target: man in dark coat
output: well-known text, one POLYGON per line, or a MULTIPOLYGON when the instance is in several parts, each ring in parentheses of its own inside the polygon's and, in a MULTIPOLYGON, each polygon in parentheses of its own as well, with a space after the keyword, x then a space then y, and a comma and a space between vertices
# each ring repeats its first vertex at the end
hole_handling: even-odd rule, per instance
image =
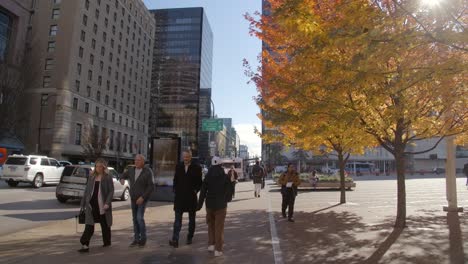
POLYGON ((265 176, 263 168, 260 165, 258 160, 257 160, 255 165, 253 166, 252 171, 254 187, 255 187, 254 192, 254 196, 256 197, 260 197, 260 195, 262 184, 264 180, 264 176, 265 176))
POLYGON ((178 248, 179 235, 182 224, 182 217, 184 212, 188 212, 189 216, 189 231, 186 243, 191 245, 194 234, 196 225, 195 222, 197 206, 198 202, 197 198, 197 194, 200 190, 202 183, 202 170, 201 166, 192 162, 192 155, 190 151, 187 150, 183 152, 183 162, 176 165, 173 183, 173 187, 175 195, 174 206, 175 218, 173 228, 173 234, 172 239, 168 243, 175 248, 178 248))

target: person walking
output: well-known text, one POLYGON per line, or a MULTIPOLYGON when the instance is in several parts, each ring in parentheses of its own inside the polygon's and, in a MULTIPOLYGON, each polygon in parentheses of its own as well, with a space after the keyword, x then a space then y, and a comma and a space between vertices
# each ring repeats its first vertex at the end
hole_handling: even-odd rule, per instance
POLYGON ((259 165, 259 162, 258 159, 252 169, 253 180, 254 186, 254 196, 256 197, 260 197, 260 194, 262 186, 264 176, 264 172, 263 168, 259 165))
POLYGON ((145 167, 145 157, 138 153, 135 157, 135 167, 131 167, 122 174, 120 178, 120 183, 123 185, 127 179, 130 185, 130 191, 132 215, 134 231, 134 240, 131 242, 130 247, 138 246, 143 248, 146 244, 147 239, 146 228, 144 217, 146 206, 151 194, 154 190, 153 173, 149 167, 145 167))
POLYGON ((186 244, 191 245, 195 231, 196 224, 195 220, 196 218, 197 202, 197 194, 200 190, 202 183, 202 170, 201 166, 192 162, 192 154, 190 150, 185 150, 183 153, 183 162, 176 165, 173 183, 173 187, 175 195, 174 206, 175 218, 173 226, 173 233, 172 238, 169 242, 170 246, 177 248, 179 244, 179 235, 182 225, 182 221, 183 213, 186 212, 189 214, 189 227, 186 244))
POLYGON ((94 233, 94 223, 100 223, 103 241, 103 247, 107 247, 111 246, 112 207, 112 201, 114 193, 114 189, 113 180, 108 171, 106 162, 102 159, 96 160, 94 169, 88 179, 85 189, 83 197, 81 201, 81 208, 84 209, 85 215, 85 229, 81 237, 80 241, 82 248, 78 250, 81 253, 85 253, 89 252, 89 246, 90 240, 94 233))
POLYGON ((234 165, 232 165, 228 173, 228 176, 231 181, 233 190, 232 194, 232 198, 236 197, 235 196, 235 187, 237 183, 238 178, 238 174, 235 170, 235 169, 234 165))
POLYGON ((227 210, 227 203, 232 200, 232 184, 230 179, 226 174, 221 166, 219 157, 214 157, 212 160, 212 165, 204 179, 200 193, 197 211, 201 209, 206 198, 206 219, 208 226, 208 251, 213 252, 215 257, 223 256, 224 232, 224 226, 227 210))
POLYGON ((468 162, 464 164, 464 166, 463 171, 467 179, 466 184, 467 188, 468 186, 468 162))
POLYGON ((282 202, 282 214, 283 218, 286 218, 286 209, 288 209, 288 222, 294 222, 293 213, 294 215, 294 208, 295 198, 297 195, 297 187, 300 185, 301 181, 298 174, 295 169, 293 164, 289 163, 288 166, 287 172, 283 173, 279 179, 277 184, 281 186, 282 202))

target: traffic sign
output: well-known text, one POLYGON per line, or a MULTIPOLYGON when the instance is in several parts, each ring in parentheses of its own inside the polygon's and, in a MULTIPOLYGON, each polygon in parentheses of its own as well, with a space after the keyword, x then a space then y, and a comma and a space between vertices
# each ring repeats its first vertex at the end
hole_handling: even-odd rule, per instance
POLYGON ((206 132, 211 131, 219 131, 223 130, 223 120, 221 119, 203 119, 202 122, 202 131, 206 132))

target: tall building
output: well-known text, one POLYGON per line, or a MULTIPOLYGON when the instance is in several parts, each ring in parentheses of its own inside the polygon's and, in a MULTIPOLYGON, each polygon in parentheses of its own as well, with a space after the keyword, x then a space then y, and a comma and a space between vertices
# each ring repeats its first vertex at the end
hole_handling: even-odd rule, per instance
POLYGON ((249 159, 249 157, 248 146, 246 145, 240 145, 239 148, 239 157, 243 159, 249 159))
POLYGON ((0 2, 0 62, 6 62, 12 64, 18 63, 18 57, 22 57, 25 50, 29 31, 27 26, 30 26, 30 19, 32 15, 33 1, 31 0, 4 0, 0 2))
POLYGON ((37 152, 58 158, 76 161, 88 159, 81 146, 90 143, 90 138, 97 138, 108 147, 103 156, 112 160, 129 160, 137 153, 146 154, 147 150, 150 79, 155 27, 155 21, 141 0, 77 0, 73 1, 52 0, 48 1, 35 1, 32 31, 32 48, 34 53, 40 55, 37 61, 39 72, 36 85, 28 90, 25 99, 29 103, 25 105, 24 116, 28 121, 23 131, 27 152, 37 152))
POLYGON ((157 136, 166 134, 175 134, 181 137, 182 149, 192 149, 194 157, 198 157, 200 145, 200 125, 201 89, 211 89, 213 35, 210 26, 203 8, 180 8, 178 9, 170 9, 152 10, 156 23, 151 91, 152 102, 150 113, 150 136, 157 136))
POLYGON ((211 99, 211 89, 206 89, 202 88, 200 91, 200 97, 199 116, 200 120, 199 125, 199 154, 198 152, 199 159, 202 164, 210 164, 211 160, 210 159, 210 148, 209 146, 211 140, 212 142, 214 136, 212 132, 205 132, 201 130, 202 119, 209 119, 212 117, 211 104, 212 100, 211 99))

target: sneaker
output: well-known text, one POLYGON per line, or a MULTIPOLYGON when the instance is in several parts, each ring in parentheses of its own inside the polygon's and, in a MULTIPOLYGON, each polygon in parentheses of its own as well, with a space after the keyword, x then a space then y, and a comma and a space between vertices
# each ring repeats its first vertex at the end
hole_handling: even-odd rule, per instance
POLYGON ((89 247, 85 245, 83 245, 81 249, 78 250, 79 253, 88 253, 89 251, 89 247))
POLYGON ((214 256, 217 257, 223 256, 223 252, 221 251, 214 251, 214 256))
POLYGON ((111 245, 111 243, 107 244, 104 244, 103 247, 105 248, 106 247, 110 247, 111 245))
POLYGON ((286 215, 286 213, 282 213, 282 217, 284 218, 288 217, 286 215))
POLYGON ((191 245, 193 242, 193 238, 189 237, 191 238, 187 238, 186 244, 189 245, 191 245))
POLYGON ((215 246, 214 245, 210 245, 210 247, 209 245, 207 250, 211 252, 215 251, 215 246))
POLYGON ((133 241, 132 242, 129 246, 130 247, 134 247, 139 245, 139 241, 135 240, 133 241))
POLYGON ((288 218, 288 221, 290 222, 294 222, 296 221, 292 218, 288 218))
POLYGON ((175 248, 178 248, 178 241, 176 240, 169 240, 169 245, 175 248))

